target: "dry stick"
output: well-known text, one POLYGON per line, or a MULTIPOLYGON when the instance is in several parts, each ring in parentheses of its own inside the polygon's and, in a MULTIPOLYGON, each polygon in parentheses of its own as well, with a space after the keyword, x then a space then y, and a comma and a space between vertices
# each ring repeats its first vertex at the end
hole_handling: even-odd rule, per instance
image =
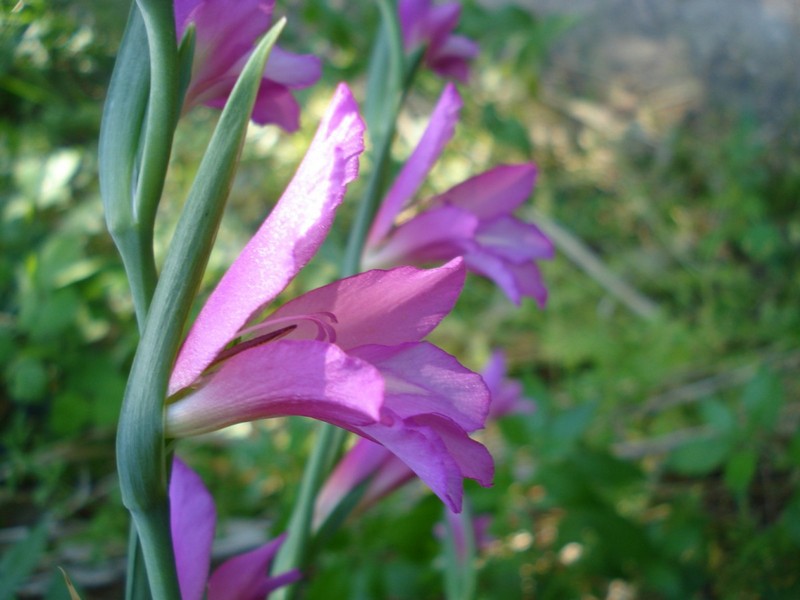
POLYGON ((795 352, 790 354, 766 357, 757 362, 677 387, 652 397, 639 410, 644 414, 651 414, 675 406, 696 402, 716 392, 742 385, 751 379, 759 368, 765 365, 769 365, 775 369, 784 370, 800 366, 800 353, 795 352))
MULTIPOLYGON (((773 369, 786 370, 800 366, 800 353, 795 352, 787 354, 774 355, 758 362, 678 387, 653 397, 640 409, 643 416, 673 407, 700 401, 712 394, 719 391, 743 385, 749 381, 761 366, 768 363, 773 369)), ((613 453, 620 458, 634 460, 654 455, 667 453, 689 442, 712 438, 720 432, 706 426, 687 428, 658 437, 628 442, 619 442, 613 445, 613 453)), ((800 422, 800 404, 793 403, 783 406, 778 422, 777 432, 782 435, 792 435, 800 422)))
POLYGON ((634 460, 653 455, 668 453, 690 442, 713 438, 716 434, 715 429, 705 426, 682 429, 659 437, 630 442, 620 442, 613 445, 612 450, 614 455, 622 459, 634 460))
POLYGON ((638 316, 648 320, 656 318, 660 310, 656 303, 633 288, 612 271, 580 240, 565 228, 552 219, 535 210, 534 214, 536 222, 563 254, 597 282, 613 296, 625 305, 638 316))

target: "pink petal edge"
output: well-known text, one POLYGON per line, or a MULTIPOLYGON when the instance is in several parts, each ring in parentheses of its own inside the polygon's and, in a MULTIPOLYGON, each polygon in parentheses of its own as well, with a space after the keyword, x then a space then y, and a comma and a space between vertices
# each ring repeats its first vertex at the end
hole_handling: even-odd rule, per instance
POLYGON ((367 246, 376 246, 390 231, 396 217, 419 188, 454 133, 462 104, 461 98, 455 86, 448 82, 438 101, 423 136, 401 170, 379 208, 371 227, 367 240, 367 246))
POLYGON ((170 395, 191 384, 212 362, 216 356, 236 335, 252 316, 276 296, 311 258, 322 243, 332 223, 336 209, 343 199, 347 184, 357 176, 359 156, 364 148, 363 137, 364 125, 349 89, 342 83, 338 88, 306 155, 283 195, 267 219, 223 277, 199 314, 180 351, 170 380, 169 391, 170 395))

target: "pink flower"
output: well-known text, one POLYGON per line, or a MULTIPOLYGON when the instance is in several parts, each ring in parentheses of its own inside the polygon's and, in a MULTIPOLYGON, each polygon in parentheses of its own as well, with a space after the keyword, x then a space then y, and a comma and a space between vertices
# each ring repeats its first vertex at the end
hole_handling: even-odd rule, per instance
POLYGON ((452 510, 459 510, 464 476, 489 486, 494 468, 487 450, 467 434, 482 427, 488 411, 488 391, 482 379, 437 347, 421 340, 451 311, 464 282, 463 262, 457 259, 437 269, 421 270, 411 267, 363 273, 306 293, 265 315, 265 307, 279 294, 316 252, 327 234, 348 182, 355 178, 363 145, 363 124, 349 90, 341 85, 300 167, 276 207, 220 281, 196 319, 178 355, 170 381, 166 420, 168 436, 179 437, 200 434, 243 421, 293 415, 317 418, 356 433, 385 447, 426 482, 452 510))
POLYGON ((475 42, 463 36, 452 34, 460 17, 461 7, 458 2, 445 2, 436 6, 429 0, 400 0, 398 10, 403 39, 406 51, 410 52, 420 46, 425 46, 425 60, 428 67, 443 77, 449 77, 465 82, 469 76, 469 62, 478 54, 479 48, 475 42))
MULTIPOLYGON (((174 8, 179 41, 189 25, 194 23, 196 36, 191 78, 184 102, 185 110, 200 104, 222 109, 257 40, 270 28, 275 0, 175 0, 174 8)), ((291 133, 299 128, 299 107, 290 90, 305 88, 316 82, 321 74, 321 63, 317 57, 290 53, 276 46, 271 51, 251 118, 258 124, 274 123, 291 133)))
POLYGON ((414 217, 395 225, 398 215, 405 209, 453 134, 461 104, 460 96, 452 84, 448 84, 439 100, 426 130, 414 151, 399 173, 377 213, 368 236, 364 259, 366 264, 373 267, 403 264, 421 264, 446 260, 462 255, 469 270, 493 280, 513 302, 519 304, 523 296, 533 297, 541 307, 546 303, 547 291, 535 260, 553 258, 553 245, 540 229, 513 216, 513 212, 530 196, 536 177, 536 168, 532 163, 499 166, 474 177, 423 203, 414 217))
MULTIPOLYGON (((358 506, 362 511, 414 478, 416 474, 384 448, 366 439, 361 439, 348 451, 331 474, 318 495, 314 519, 315 527, 319 527, 354 488, 366 482, 366 486, 358 501, 358 506)), ((506 365, 503 353, 498 350, 493 353, 481 374, 491 396, 489 419, 497 419, 507 415, 529 413, 534 410, 534 402, 522 396, 522 385, 506 376, 506 365)))
POLYGON ((182 600, 260 600, 279 587, 295 582, 301 578, 300 571, 294 570, 275 577, 268 577, 269 567, 283 540, 282 536, 263 546, 231 558, 222 564, 208 578, 216 518, 216 511, 213 499, 199 476, 175 456, 169 486, 171 532, 182 600))

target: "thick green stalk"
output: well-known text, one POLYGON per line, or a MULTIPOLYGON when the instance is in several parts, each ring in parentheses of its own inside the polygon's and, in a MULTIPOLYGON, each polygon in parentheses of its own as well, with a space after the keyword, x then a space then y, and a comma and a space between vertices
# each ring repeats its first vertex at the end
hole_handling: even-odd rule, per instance
POLYGON ((168 476, 163 413, 168 381, 190 308, 199 286, 230 189, 246 131, 268 55, 286 21, 279 21, 253 52, 227 102, 202 161, 178 223, 153 298, 142 337, 132 366, 119 421, 117 443, 118 469, 123 502, 131 513, 138 533, 153 597, 162 600, 180 600, 170 532, 167 487, 168 476))

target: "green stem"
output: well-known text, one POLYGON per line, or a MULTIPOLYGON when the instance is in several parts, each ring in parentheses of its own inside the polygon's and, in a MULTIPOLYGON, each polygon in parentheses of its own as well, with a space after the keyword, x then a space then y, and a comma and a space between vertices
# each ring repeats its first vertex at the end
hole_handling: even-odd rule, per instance
POLYGON ((474 527, 469 503, 464 499, 461 515, 457 515, 459 522, 460 532, 455 531, 455 526, 450 515, 445 514, 446 535, 443 543, 445 554, 445 596, 447 600, 470 600, 475 597, 476 581, 475 561, 476 553, 476 542, 474 534, 474 527), (459 548, 458 539, 462 536, 463 547, 459 548))
POLYGON ((130 526, 128 543, 127 558, 126 583, 125 596, 125 600, 147 600, 150 595, 149 583, 137 531, 133 521, 130 526))
POLYGON ((372 171, 370 173, 365 193, 358 207, 355 220, 353 224, 343 258, 341 269, 341 276, 346 277, 358 273, 360 269, 362 254, 368 232, 384 190, 389 168, 389 161, 391 153, 391 147, 394 136, 394 126, 392 126, 381 141, 376 153, 372 171))
MULTIPOLYGON (((287 529, 287 537, 273 563, 272 573, 279 574, 304 565, 308 548, 311 526, 317 493, 325 476, 330 469, 334 455, 327 450, 339 448, 344 438, 345 431, 325 423, 320 423, 317 428, 316 442, 303 474, 297 499, 294 505, 287 529)), ((287 600, 295 595, 297 585, 282 587, 271 594, 271 598, 278 600, 287 600)))
POLYGON ((119 419, 117 441, 118 472, 123 502, 132 514, 139 537, 153 597, 159 600, 180 600, 169 522, 168 479, 168 454, 165 449, 164 406, 170 374, 182 337, 184 325, 201 280, 231 186, 258 89, 269 53, 285 23, 282 19, 270 31, 252 53, 229 97, 205 154, 185 204, 156 287, 142 336, 133 363, 119 419))
POLYGON ((148 548, 143 554, 150 587, 150 593, 152 598, 168 600, 181 600, 181 595, 177 575, 174 566, 174 557, 172 541, 170 533, 170 519, 168 503, 164 502, 144 512, 132 511, 132 516, 142 548, 148 548), (172 569, 166 566, 172 564, 172 569))

